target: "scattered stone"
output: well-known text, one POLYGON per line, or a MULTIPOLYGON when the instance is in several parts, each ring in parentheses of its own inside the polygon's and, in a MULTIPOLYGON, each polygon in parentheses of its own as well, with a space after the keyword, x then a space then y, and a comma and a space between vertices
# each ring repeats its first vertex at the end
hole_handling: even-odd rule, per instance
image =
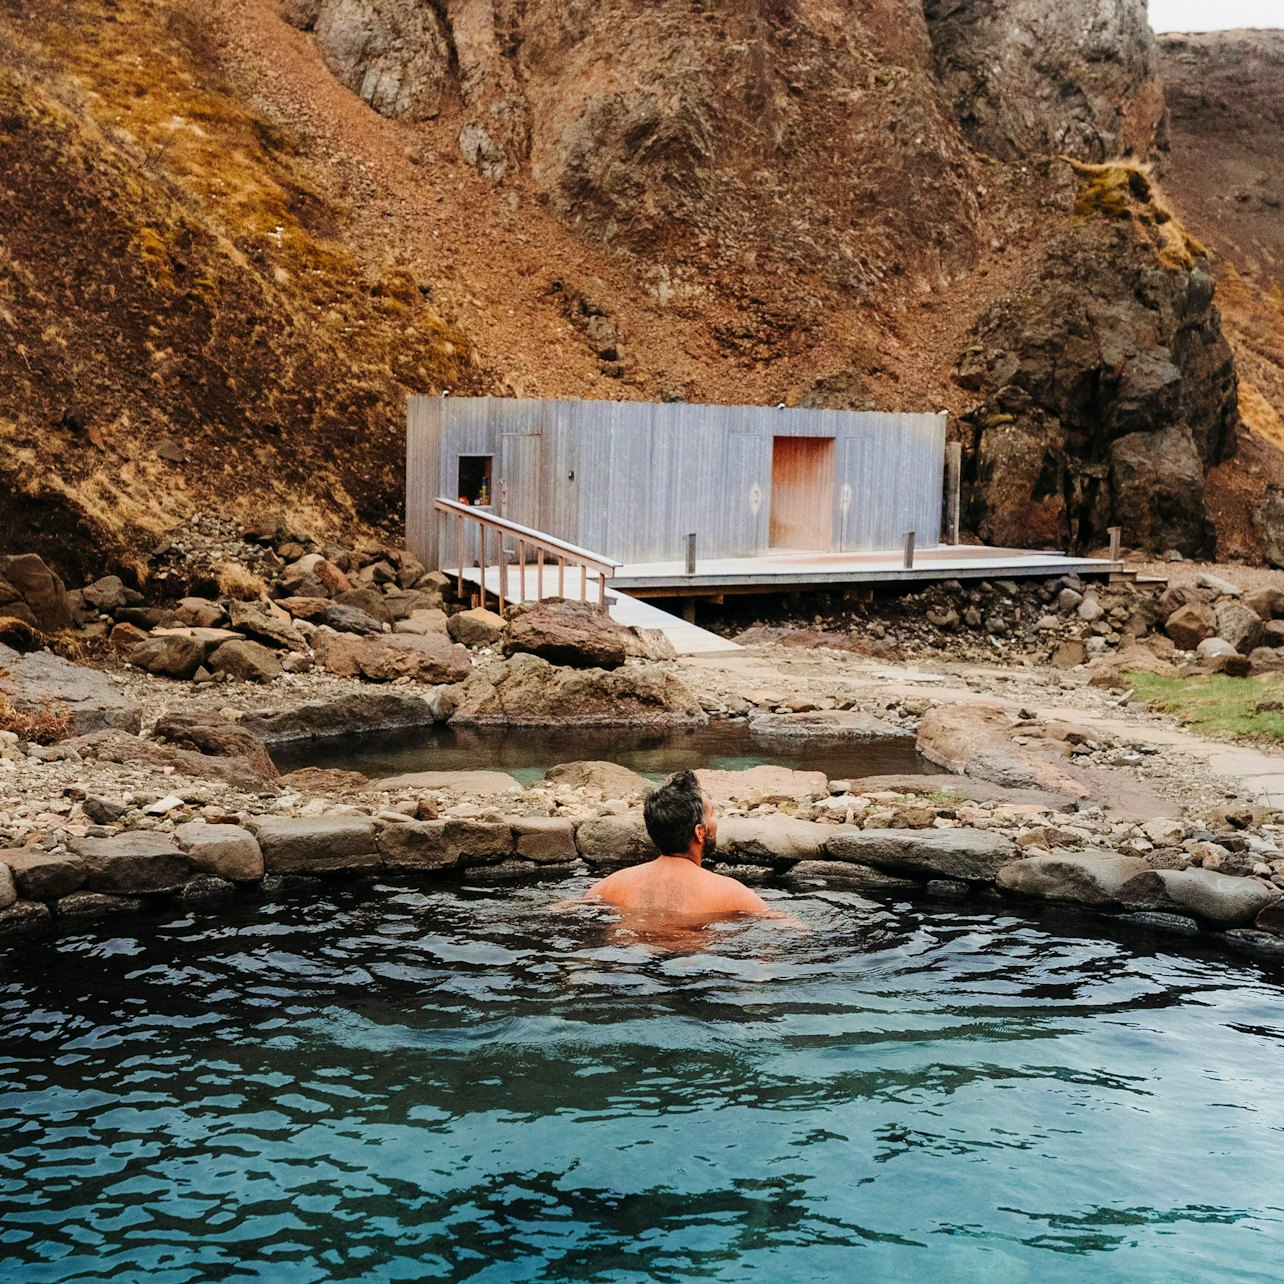
POLYGON ((569 864, 577 860, 579 855, 576 845, 574 827, 568 819, 531 817, 514 820, 512 826, 517 854, 521 857, 542 864, 569 864))
POLYGON ((1225 579, 1207 571, 1197 574, 1196 583, 1201 587, 1206 588, 1221 596, 1237 599, 1243 597, 1243 591, 1240 587, 1225 579))
POLYGON ((997 882, 1000 887, 1020 894, 1089 905, 1118 904, 1121 890, 1129 880, 1145 871, 1147 867, 1142 859, 1097 850, 1077 851, 1061 850, 1018 860, 1004 866, 998 871, 997 882))
POLYGON ((751 735, 762 738, 807 739, 822 741, 864 741, 884 739, 905 739, 907 732, 891 723, 856 710, 815 710, 802 712, 781 714, 762 714, 752 717, 749 724, 751 735))
POLYGON ((137 732, 141 725, 142 708, 99 671, 75 664, 46 650, 22 655, 0 644, 0 695, 5 696, 20 713, 66 713, 69 730, 76 735, 115 727, 128 732, 137 732))
POLYGON ((1261 638, 1262 626, 1261 618, 1243 603, 1234 600, 1219 602, 1215 608, 1217 635, 1232 644, 1238 652, 1246 655, 1257 646, 1261 638))
POLYGON ((267 816, 253 817, 249 823, 257 838, 262 852, 265 870, 275 873, 324 873, 345 870, 375 869, 380 864, 373 821, 365 818, 332 815, 316 817, 289 817, 267 816))
POLYGON ((210 656, 209 665, 214 673, 225 673, 242 680, 263 683, 271 682, 282 676, 283 670, 280 662, 271 650, 259 643, 250 641, 236 640, 223 643, 210 656))
POLYGON ((605 610, 591 603, 551 598, 518 605, 511 609, 504 649, 506 654, 530 653, 555 664, 579 668, 611 670, 622 666, 637 642, 631 630, 613 620, 605 610))
POLYGON ((231 881, 256 881, 263 877, 265 866, 262 853, 254 835, 237 825, 207 823, 199 821, 176 826, 174 833, 175 841, 187 854, 193 868, 231 881))
POLYGON ((1002 867, 1016 859, 1017 850, 1013 842, 998 834, 967 827, 930 830, 883 830, 843 831, 827 839, 824 848, 830 857, 894 870, 975 881, 992 879, 1002 867))
POLYGON ((147 831, 129 831, 109 838, 86 838, 74 841, 70 849, 84 860, 87 887, 93 891, 130 893, 173 889, 184 881, 189 871, 189 863, 185 854, 176 847, 168 835, 147 831))
POLYGON ((245 715, 240 720, 240 726, 268 744, 431 725, 449 717, 455 706, 449 693, 439 690, 422 694, 362 690, 338 699, 307 702, 289 708, 245 715))
POLYGON ((450 617, 447 622, 448 635, 455 641, 470 647, 496 647, 502 642, 508 627, 503 616, 481 607, 464 611, 450 617))
POLYGON ((1120 891, 1120 901, 1132 907, 1184 911, 1222 928, 1250 924, 1262 910, 1278 898, 1280 892, 1251 878, 1236 877, 1201 868, 1181 870, 1147 870, 1128 881, 1120 891))
POLYGON ((165 714, 156 722, 152 733, 155 738, 202 754, 239 759, 244 762, 265 781, 276 780, 278 772, 263 742, 243 726, 222 720, 208 720, 197 716, 178 714, 165 714))
POLYGON ((20 619, 46 633, 55 633, 72 625, 73 613, 63 582, 36 553, 0 556, 0 578, 16 595, 16 599, 7 602, 2 613, 20 619))
POLYGON ((1177 609, 1165 622, 1164 630, 1180 650, 1194 651, 1199 643, 1217 634, 1217 619, 1211 608, 1200 602, 1190 602, 1177 609))
POLYGON ((607 816, 586 820, 576 830, 576 846, 581 856, 593 866, 611 868, 621 867, 653 859, 657 854, 655 848, 645 830, 640 814, 633 813, 619 816, 607 816))
POLYGON ((442 820, 425 821, 411 821, 386 828, 379 834, 378 845, 385 864, 391 869, 410 870, 433 870, 458 868, 462 853, 446 841, 446 822, 442 820))
POLYGON ((432 684, 451 684, 463 681, 469 674, 471 662, 467 649, 435 634, 425 635, 396 634, 366 637, 359 637, 348 634, 325 634, 315 640, 316 659, 330 672, 349 677, 363 676, 371 680, 386 681, 401 677, 432 684))
POLYGON ((915 888, 919 885, 913 880, 896 876, 870 866, 845 861, 803 860, 793 866, 784 873, 785 881, 794 886, 820 885, 878 891, 890 891, 915 888))
POLYGON ((52 917, 48 906, 38 902, 19 900, 0 911, 0 938, 18 938, 43 933, 49 929, 52 917))
POLYGON ((78 892, 58 898, 55 909, 59 918, 83 922, 139 912, 142 903, 138 898, 94 892, 78 892))
POLYGON ((782 815, 766 815, 754 817, 726 817, 719 822, 717 848, 720 859, 739 863, 772 866, 819 859, 824 855, 826 840, 836 835, 835 827, 782 815))
POLYGON ((156 675, 180 679, 190 679, 205 660, 206 649, 203 643, 188 633, 170 633, 150 637, 131 648, 126 655, 127 662, 135 667, 156 675))
POLYGON ((753 806, 764 804, 779 806, 808 804, 827 797, 829 792, 827 776, 817 771, 799 771, 771 765, 760 765, 745 770, 731 771, 700 769, 695 773, 701 785, 717 807, 738 803, 753 806))
POLYGON ((545 781, 568 788, 594 788, 600 790, 603 798, 615 798, 633 800, 644 797, 653 787, 652 782, 642 775, 613 762, 586 760, 555 765, 546 772, 545 781))

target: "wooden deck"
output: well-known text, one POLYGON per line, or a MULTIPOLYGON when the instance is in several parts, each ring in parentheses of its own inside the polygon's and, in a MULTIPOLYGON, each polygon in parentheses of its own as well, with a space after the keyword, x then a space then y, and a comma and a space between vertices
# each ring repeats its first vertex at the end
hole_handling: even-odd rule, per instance
POLYGON ((741 593, 768 593, 885 583, 910 583, 962 579, 1050 578, 1073 573, 1094 578, 1121 572, 1123 563, 1043 551, 961 545, 945 545, 916 549, 912 568, 904 568, 902 552, 838 553, 777 549, 758 557, 697 560, 695 575, 688 575, 682 561, 626 564, 608 581, 612 588, 641 597, 694 597, 741 593))

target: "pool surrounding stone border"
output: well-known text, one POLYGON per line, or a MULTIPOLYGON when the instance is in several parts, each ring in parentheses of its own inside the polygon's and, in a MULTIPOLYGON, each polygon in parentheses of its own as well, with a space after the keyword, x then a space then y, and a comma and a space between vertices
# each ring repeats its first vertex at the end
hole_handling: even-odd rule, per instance
MULTIPOLYGON (((141 912, 165 899, 214 907, 245 886, 278 887, 284 880, 361 878, 382 872, 493 881, 568 874, 582 862, 593 870, 608 870, 652 857, 639 809, 582 819, 517 815, 423 820, 335 813, 304 817, 249 815, 239 823, 188 822, 171 831, 137 830, 75 840, 65 852, 7 851, 0 866, 0 937, 12 938, 83 926, 90 921, 141 912)), ((1284 955, 1284 893, 1264 881, 1202 868, 1154 869, 1141 859, 1102 848, 1051 849, 1030 855, 1005 835, 975 827, 865 829, 777 814, 720 820, 718 864, 754 877, 775 876, 794 886, 830 886, 879 894, 926 892, 959 896, 979 891, 1016 899, 1064 903, 1120 915, 1143 928, 1204 937, 1239 952, 1284 955)))

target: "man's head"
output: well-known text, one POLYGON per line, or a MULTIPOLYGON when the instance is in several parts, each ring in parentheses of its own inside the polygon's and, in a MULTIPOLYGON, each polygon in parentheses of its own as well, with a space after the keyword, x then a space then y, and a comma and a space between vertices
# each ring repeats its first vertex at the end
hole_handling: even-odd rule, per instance
POLYGON ((647 796, 644 806, 644 819, 648 835, 663 856, 687 856, 697 861, 712 854, 716 847, 717 826, 710 803, 693 772, 686 771, 676 774, 647 796))

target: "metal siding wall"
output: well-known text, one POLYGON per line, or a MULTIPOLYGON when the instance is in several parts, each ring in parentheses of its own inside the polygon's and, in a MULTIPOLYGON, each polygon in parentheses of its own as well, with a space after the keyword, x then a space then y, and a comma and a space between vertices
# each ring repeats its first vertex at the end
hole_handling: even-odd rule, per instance
POLYGON ((412 398, 408 410, 407 537, 430 549, 424 518, 438 494, 452 497, 459 454, 498 455, 502 432, 542 432, 543 520, 531 524, 554 535, 627 562, 679 560, 684 554, 686 533, 697 531, 699 557, 751 555, 766 548, 772 436, 837 437, 832 507, 835 549, 844 545, 840 497, 843 484, 853 486, 844 546, 852 551, 900 548, 906 531, 916 530, 921 547, 939 542, 945 436, 945 417, 935 415, 624 402, 542 401, 494 398, 412 398), (756 482, 764 492, 758 515, 748 510, 746 496, 756 482), (433 451, 440 455, 435 495, 430 484, 433 451), (761 438, 761 447, 750 448, 748 437, 761 438))

